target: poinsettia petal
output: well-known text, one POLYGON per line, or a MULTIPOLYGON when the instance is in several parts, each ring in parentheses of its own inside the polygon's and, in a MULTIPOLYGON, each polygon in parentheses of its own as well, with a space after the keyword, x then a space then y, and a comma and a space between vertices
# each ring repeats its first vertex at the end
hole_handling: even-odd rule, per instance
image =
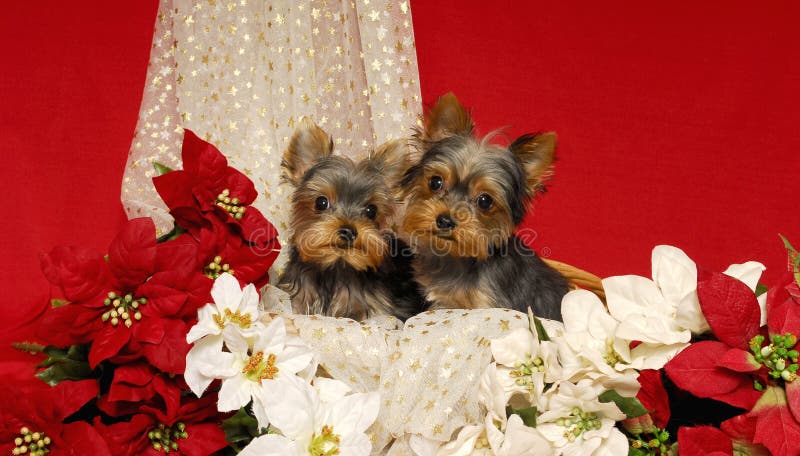
POLYGON ((107 263, 102 256, 84 248, 68 246, 61 246, 53 248, 49 253, 42 255, 40 261, 42 271, 49 282, 61 289, 66 299, 72 302, 80 302, 91 298, 105 291, 110 278, 110 273, 107 263))
POLYGON ((90 348, 88 360, 91 368, 95 368, 101 361, 112 357, 118 353, 129 341, 131 337, 131 331, 123 327, 115 327, 107 323, 94 340, 90 348))
POLYGON ((749 342, 759 331, 761 315, 759 305, 753 292, 744 283, 725 274, 700 270, 698 274, 698 281, 697 290, 703 312, 715 336, 729 346, 747 350, 749 346, 749 342))
POLYGON ((536 355, 538 350, 538 344, 534 339, 532 334, 527 328, 516 328, 507 335, 490 341, 492 354, 497 363, 509 366, 513 366, 516 362, 523 361, 526 356, 536 355))
POLYGON ((794 381, 785 383, 785 390, 787 397, 787 402, 790 410, 796 421, 800 422, 800 382, 796 378, 794 381))
POLYGON ((200 138, 192 131, 185 129, 181 152, 182 156, 183 169, 190 174, 196 179, 209 184, 216 184, 223 176, 227 168, 227 160, 223 154, 212 144, 200 138))
POLYGON ((767 268, 762 264, 755 261, 750 261, 740 264, 732 264, 722 273, 740 280, 746 284, 749 288, 755 292, 759 280, 763 272, 767 268))
POLYGON ((744 374, 740 374, 717 366, 717 362, 729 349, 725 344, 715 341, 701 341, 690 345, 665 365, 665 371, 672 381, 679 387, 701 398, 707 398, 732 391, 740 385, 740 380, 744 374))
POLYGON ((243 376, 233 376, 223 380, 218 396, 218 410, 222 412, 227 412, 237 410, 241 407, 245 406, 251 400, 250 385, 252 382, 243 376))
POLYGON ((659 370, 646 369, 641 371, 638 378, 641 388, 636 397, 649 412, 651 417, 656 425, 661 428, 665 428, 671 414, 669 402, 669 397, 662 381, 662 372, 659 370))
POLYGON ((197 205, 190 190, 192 183, 192 178, 190 174, 185 171, 180 170, 176 170, 159 176, 153 177, 152 181, 156 190, 161 198, 170 210, 173 210, 180 207, 192 207, 197 205))
POLYGON ((642 312, 646 309, 666 310, 663 297, 654 282, 643 277, 632 275, 611 277, 601 280, 606 293, 609 312, 617 321, 624 321, 629 317, 642 312))
POLYGON ((108 248, 109 268, 123 288, 134 287, 144 282, 155 271, 156 247, 155 226, 153 220, 147 217, 143 217, 130 220, 117 235, 108 248))
POLYGON ((157 244, 156 267, 156 271, 180 271, 184 272, 193 271, 196 269, 198 250, 196 243, 182 242, 176 242, 174 240, 157 244))
POLYGON ((186 323, 180 320, 172 319, 161 319, 165 321, 163 327, 163 339, 158 343, 149 343, 143 344, 142 352, 146 359, 155 367, 166 373, 177 374, 182 374, 185 369, 186 357, 189 351, 190 347, 186 340, 186 334, 188 330, 186 323))
POLYGON ((58 438, 54 439, 52 450, 54 454, 84 455, 111 456, 111 452, 107 443, 97 430, 87 422, 79 421, 63 425, 61 434, 58 438))
MULTIPOLYGON (((252 181, 243 173, 232 167, 228 166, 221 181, 221 185, 230 191, 230 198, 237 198, 241 206, 249 206, 255 200, 258 194, 252 181)), ((248 207, 245 212, 251 209, 248 207)))
POLYGON ((165 328, 164 319, 157 316, 148 316, 134 323, 131 328, 133 339, 140 343, 151 344, 160 344, 164 338, 165 328))
POLYGON ((149 400, 153 395, 153 390, 150 384, 153 377, 156 373, 150 366, 145 363, 133 363, 120 366, 114 371, 114 376, 108 392, 107 397, 110 401, 126 401, 130 402, 149 400))
POLYGON ((223 273, 215 280, 210 292, 214 302, 222 313, 227 309, 235 313, 242 301, 243 293, 238 280, 232 275, 227 273, 223 273))
POLYGON ((659 245, 654 248, 651 255, 652 267, 652 277, 667 302, 677 310, 677 317, 682 327, 688 328, 694 333, 702 333, 708 330, 708 325, 701 312, 696 290, 697 286, 697 268, 695 263, 681 250, 675 247, 666 245, 659 245))
POLYGON ((788 408, 784 391, 779 387, 768 387, 763 396, 753 408, 751 412, 756 418, 756 427, 753 442, 764 444, 774 455, 781 455, 800 454, 800 426, 788 408))
POLYGON ((186 367, 184 373, 184 378, 191 391, 197 396, 200 397, 214 379, 212 376, 204 375, 203 367, 214 353, 221 352, 223 340, 221 336, 212 336, 197 340, 187 354, 186 361, 186 367))
POLYGON ((344 397, 333 404, 330 409, 330 420, 326 423, 341 429, 344 434, 354 433, 363 433, 376 420, 380 406, 380 395, 376 392, 369 393, 355 393, 344 397))
POLYGON ((678 431, 678 444, 681 456, 705 456, 718 453, 724 455, 729 455, 733 453, 733 448, 731 440, 726 434, 716 427, 710 426, 698 426, 696 427, 681 427, 678 431))
POLYGON ((312 387, 296 377, 288 376, 270 383, 270 392, 261 399, 270 422, 273 425, 289 438, 296 439, 300 436, 310 434, 314 426, 314 416, 317 405, 317 394, 312 387))
POLYGON ((47 344, 63 347, 90 342, 95 339, 100 331, 106 326, 101 319, 101 313, 93 309, 77 304, 69 304, 63 306, 47 310, 43 315, 36 328, 37 337, 47 344))
POLYGON ((753 381, 751 378, 743 376, 739 380, 739 385, 731 390, 731 391, 711 396, 711 399, 717 400, 742 409, 749 410, 754 406, 761 397, 763 393, 755 389, 753 381))
POLYGON ((277 239, 278 232, 273 225, 264 216, 259 210, 252 206, 249 206, 241 219, 238 222, 241 228, 242 239, 251 244, 258 246, 262 248, 262 254, 265 254, 280 248, 277 239), (268 244, 272 248, 269 250, 263 249, 268 244))
POLYGON ((725 353, 719 360, 717 365, 738 372, 754 372, 759 370, 762 366, 755 358, 752 353, 736 348, 732 348, 725 353))
POLYGON ((267 434, 253 439, 239 454, 239 456, 285 456, 298 454, 295 442, 283 436, 272 434, 267 434))
POLYGON ((790 273, 786 273, 778 283, 783 284, 770 289, 767 296, 767 304, 768 326, 771 334, 780 334, 791 333, 797 336, 800 335, 800 308, 790 294, 788 290, 789 287, 796 286, 794 282, 794 276, 790 273))
POLYGON ((372 448, 372 445, 369 438, 365 433, 350 433, 342 436, 340 442, 339 446, 341 454, 357 456, 369 456, 372 448))
POLYGON ((88 402, 99 394, 99 387, 96 380, 92 379, 91 380, 73 381, 63 381, 56 385, 52 390, 53 400, 50 406, 56 409, 56 415, 62 420, 75 412, 88 402))
POLYGON ((225 433, 219 425, 212 423, 205 423, 191 424, 186 424, 186 431, 189 437, 178 441, 180 452, 187 456, 205 456, 213 454, 229 445, 225 437, 225 433))

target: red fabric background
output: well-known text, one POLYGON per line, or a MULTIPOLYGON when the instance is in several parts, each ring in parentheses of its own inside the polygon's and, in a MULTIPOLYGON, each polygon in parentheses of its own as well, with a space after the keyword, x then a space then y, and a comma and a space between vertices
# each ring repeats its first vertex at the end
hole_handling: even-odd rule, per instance
MULTIPOLYGON (((560 136, 559 159, 550 192, 536 204, 535 215, 526 222, 539 234, 534 244, 540 252, 604 275, 631 273, 649 275, 649 250, 658 243, 677 244, 700 263, 715 268, 753 258, 770 266, 774 278, 786 260, 777 233, 782 232, 800 244, 800 213, 797 209, 797 172, 800 167, 800 89, 800 4, 786 0, 757 5, 747 1, 671 2, 470 2, 414 0, 412 4, 424 102, 431 104, 439 94, 452 90, 474 111, 480 132, 508 125, 509 136, 531 130, 556 130, 560 136)), ((0 24, 4 52, 0 69, 2 176, 7 211, 2 239, 3 281, 0 290, 0 316, 4 341, 20 338, 13 328, 45 306, 48 290, 38 268, 38 255, 57 244, 70 243, 103 250, 124 218, 119 201, 120 182, 140 103, 157 1, 140 2, 16 2, 5 5, 0 24)))

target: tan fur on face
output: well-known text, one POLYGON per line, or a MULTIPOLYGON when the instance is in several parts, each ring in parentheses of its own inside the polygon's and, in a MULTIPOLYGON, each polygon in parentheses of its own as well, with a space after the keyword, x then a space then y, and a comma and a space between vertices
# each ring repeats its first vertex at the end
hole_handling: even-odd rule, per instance
POLYGON ((293 234, 292 242, 297 249, 303 261, 315 263, 327 268, 342 259, 356 270, 363 271, 369 269, 377 269, 381 264, 388 251, 386 242, 380 232, 372 223, 361 220, 357 221, 348 221, 333 217, 326 217, 306 223, 299 223, 304 227, 293 234), (346 225, 353 227, 357 232, 356 240, 349 246, 338 237, 338 230, 346 225))

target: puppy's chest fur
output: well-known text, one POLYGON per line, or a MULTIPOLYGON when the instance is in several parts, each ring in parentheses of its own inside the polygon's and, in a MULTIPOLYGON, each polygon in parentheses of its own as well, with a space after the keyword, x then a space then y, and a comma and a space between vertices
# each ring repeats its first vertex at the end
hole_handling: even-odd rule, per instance
POLYGON ((381 267, 376 270, 359 271, 347 265, 343 261, 324 269, 315 264, 302 261, 296 249, 292 249, 290 260, 278 284, 280 288, 290 294, 295 313, 317 314, 361 320, 378 315, 392 315, 405 319, 421 311, 423 302, 417 287, 413 282, 411 267, 411 258, 407 248, 401 241, 394 239, 391 242, 392 251, 398 253, 386 257, 381 267))
POLYGON ((436 255, 429 252, 421 252, 414 266, 416 279, 423 288, 432 308, 462 308, 467 309, 503 307, 526 312, 530 305, 536 316, 560 320, 560 300, 569 289, 565 278, 548 266, 518 238, 512 236, 508 245, 493 253, 485 260, 436 255))

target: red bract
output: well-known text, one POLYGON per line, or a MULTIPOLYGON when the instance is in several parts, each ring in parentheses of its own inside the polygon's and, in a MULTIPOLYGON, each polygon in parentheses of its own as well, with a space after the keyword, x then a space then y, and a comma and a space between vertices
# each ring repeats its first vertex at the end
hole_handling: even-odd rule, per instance
POLYGON ((660 371, 654 370, 642 370, 638 378, 641 387, 636 397, 648 411, 653 423, 661 429, 665 429, 670 417, 670 412, 669 397, 663 385, 660 371))
POLYGON ((755 433, 752 442, 763 444, 775 455, 795 455, 800 454, 800 425, 789 411, 784 390, 778 387, 769 387, 749 414, 756 419, 755 433))
POLYGON ((184 130, 184 138, 182 148, 183 170, 176 170, 154 178, 153 182, 159 194, 168 207, 178 226, 195 234, 201 228, 209 228, 210 219, 216 219, 232 226, 243 241, 263 247, 279 248, 276 230, 252 204, 257 196, 257 192, 251 180, 239 171, 229 166, 225 157, 215 146, 201 139, 189 130, 184 130))
POLYGON ((44 384, 38 385, 28 385, 23 388, 15 388, 7 386, 0 391, 0 451, 4 454, 12 454, 13 449, 25 446, 25 454, 29 454, 34 442, 41 442, 41 448, 49 450, 51 455, 111 455, 108 445, 94 427, 85 422, 78 421, 64 425, 64 420, 98 395, 99 388, 94 379, 76 382, 64 381, 52 388, 44 384))
POLYGON ((197 248, 188 244, 172 243, 156 244, 154 223, 148 217, 129 221, 110 246, 107 258, 73 248, 57 248, 43 258, 42 263, 45 274, 51 282, 59 288, 69 303, 46 312, 38 329, 38 335, 48 343, 63 346, 92 342, 89 357, 90 366, 94 367, 101 361, 120 355, 119 363, 143 356, 155 366, 169 373, 182 373, 185 364, 184 357, 189 348, 184 339, 187 328, 186 320, 193 320, 198 307, 207 302, 211 284, 193 271, 197 248))
POLYGON ((113 379, 108 393, 98 399, 98 406, 102 411, 111 416, 116 417, 133 414, 139 412, 141 405, 146 404, 166 410, 168 414, 175 414, 178 406, 181 388, 175 379, 170 379, 147 364, 139 362, 123 365, 115 369, 113 379))
POLYGON ((278 250, 273 250, 269 247, 261 247, 245 243, 239 237, 234 235, 228 227, 217 221, 213 221, 207 228, 203 228, 194 233, 185 233, 173 241, 193 245, 197 252, 196 271, 213 280, 225 271, 233 274, 243 286, 252 282, 258 289, 269 281, 268 271, 278 254, 278 250))
POLYGON ((733 446, 730 438, 723 431, 711 426, 700 426, 696 427, 683 427, 678 430, 678 446, 681 456, 724 456, 733 454, 733 446))
MULTIPOLYGON (((203 456, 212 454, 228 445, 216 411, 216 395, 209 395, 199 399, 191 399, 185 396, 179 406, 171 410, 142 405, 136 414, 128 421, 102 427, 114 455, 146 455, 159 456, 165 453, 164 448, 169 446, 169 454, 180 454, 194 456, 203 456)), ((177 401, 179 396, 175 394, 170 400, 177 401)))

